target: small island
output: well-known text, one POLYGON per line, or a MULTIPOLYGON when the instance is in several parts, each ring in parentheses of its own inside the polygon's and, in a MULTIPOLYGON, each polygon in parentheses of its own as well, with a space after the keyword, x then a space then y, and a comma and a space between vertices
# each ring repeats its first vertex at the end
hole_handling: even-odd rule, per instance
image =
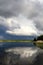
POLYGON ((36 38, 34 38, 33 42, 34 40, 34 45, 39 46, 37 47, 43 48, 43 35, 41 35, 36 38))

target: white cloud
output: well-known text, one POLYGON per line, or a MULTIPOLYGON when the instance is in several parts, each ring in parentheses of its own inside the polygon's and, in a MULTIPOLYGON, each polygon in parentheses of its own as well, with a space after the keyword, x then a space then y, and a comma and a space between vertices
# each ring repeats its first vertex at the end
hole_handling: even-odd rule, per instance
POLYGON ((43 0, 39 0, 41 4, 43 4, 43 0))
POLYGON ((33 21, 34 20, 30 20, 25 17, 21 15, 15 18, 13 18, 7 19, 7 23, 8 21, 10 28, 11 26, 11 29, 6 31, 7 33, 19 35, 29 35, 36 34, 37 36, 37 30, 33 21))
POLYGON ((0 24, 7 27, 7 30, 5 32, 10 34, 23 35, 29 35, 36 34, 37 36, 37 29, 36 28, 33 20, 30 20, 25 17, 21 15, 17 16, 19 17, 15 17, 7 18, 0 18, 0 24), (2 23, 1 20, 2 19, 2 23), (3 23, 4 21, 4 25, 3 23))

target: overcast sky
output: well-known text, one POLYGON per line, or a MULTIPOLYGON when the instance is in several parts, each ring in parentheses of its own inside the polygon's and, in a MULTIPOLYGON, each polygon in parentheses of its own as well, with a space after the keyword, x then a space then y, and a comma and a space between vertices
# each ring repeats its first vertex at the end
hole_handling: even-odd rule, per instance
MULTIPOLYGON (((4 30, 5 33, 13 34, 14 35, 34 35, 43 34, 43 0, 0 0, 0 31, 1 29, 4 30)), ((2 37, 2 36, 1 35, 1 37, 2 37)))

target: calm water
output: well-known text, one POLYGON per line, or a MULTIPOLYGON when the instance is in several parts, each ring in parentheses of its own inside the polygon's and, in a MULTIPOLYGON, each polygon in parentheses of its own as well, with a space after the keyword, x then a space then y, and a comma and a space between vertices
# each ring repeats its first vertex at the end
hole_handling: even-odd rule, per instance
POLYGON ((0 47, 4 48, 8 48, 19 47, 34 47, 35 45, 33 43, 29 42, 30 43, 26 42, 16 42, 12 43, 13 42, 9 43, 0 43, 0 47))
MULTIPOLYGON (((8 54, 7 54, 7 56, 9 58, 9 53, 10 53, 10 56, 12 59, 10 59, 12 63, 9 63, 8 65, 12 64, 13 63, 13 65, 43 65, 43 49, 38 48, 38 47, 34 46, 34 44, 33 43, 24 43, 24 42, 23 43, 22 42, 21 43, 18 43, 16 42, 16 43, 0 43, 0 57, 2 57, 2 59, 3 59, 3 54, 4 54, 4 58, 7 58, 5 57, 6 55, 3 53, 3 50, 6 50, 8 48, 8 51, 7 51, 8 54), (16 61, 18 62, 18 64, 16 63, 16 61), (9 51, 9 49, 11 50, 9 51), (15 55, 15 53, 17 54, 15 55), (12 52, 13 51, 13 53, 12 52), (17 60, 17 59, 19 59, 17 60), (18 60, 20 60, 18 61, 18 60), (13 61, 15 61, 13 62, 13 61), (15 62, 15 64, 14 63, 15 62), (19 63, 21 63, 19 64, 19 63), (8 51, 9 51, 9 52, 8 51), (11 52, 11 53, 10 52, 11 52), (13 53, 14 53, 14 54, 13 53), (15 59, 15 60, 14 60, 15 59)), ((3 62, 4 60, 2 60, 3 62)), ((7 61, 8 62, 9 60, 7 61)), ((3 64, 2 65, 3 65, 3 64)))

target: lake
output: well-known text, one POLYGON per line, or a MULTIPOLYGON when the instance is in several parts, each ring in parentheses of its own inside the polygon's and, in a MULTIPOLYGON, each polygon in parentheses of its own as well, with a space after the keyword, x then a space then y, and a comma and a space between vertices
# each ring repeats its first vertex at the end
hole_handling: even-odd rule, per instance
POLYGON ((3 59, 3 55, 4 55, 4 57, 6 59, 7 56, 7 60, 4 60, 4 61, 2 60, 3 62, 5 62, 6 65, 7 65, 6 63, 8 63, 8 65, 12 64, 12 65, 43 65, 43 49, 41 49, 37 47, 33 43, 29 43, 28 42, 27 43, 25 42, 25 43, 24 42, 18 43, 17 42, 16 43, 0 43, 0 55, 2 58, 3 59), (5 51, 6 53, 2 52, 5 51), (9 61, 9 59, 11 60, 9 61), (9 64, 8 61, 9 61, 9 64), (6 61, 6 62, 5 62, 6 61), (11 62, 10 62, 11 61, 11 62))

